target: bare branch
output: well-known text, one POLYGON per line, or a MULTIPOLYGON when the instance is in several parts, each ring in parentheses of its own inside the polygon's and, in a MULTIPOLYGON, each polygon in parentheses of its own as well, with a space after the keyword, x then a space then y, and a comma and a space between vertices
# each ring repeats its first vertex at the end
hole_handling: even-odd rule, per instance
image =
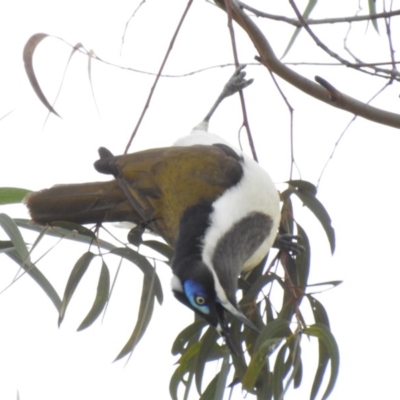
POLYGON ((381 69, 382 68, 373 68, 374 72, 367 71, 359 67, 359 63, 354 64, 343 58, 334 52, 319 39, 310 28, 297 7, 293 0, 288 0, 291 5, 303 27, 312 38, 319 47, 332 57, 336 59, 342 63, 346 66, 367 74, 380 76, 386 78, 400 80, 400 75, 397 71, 381 69))
MULTIPOLYGON (((244 126, 246 130, 249 144, 254 160, 258 161, 257 155, 254 143, 251 132, 249 121, 248 119, 246 106, 244 97, 242 89, 239 93, 241 104, 243 119, 242 126, 244 126)), ((228 21, 228 27, 230 34, 232 44, 232 48, 234 57, 234 60, 236 68, 239 66, 239 62, 236 43, 233 25, 232 22, 231 8, 230 6, 231 0, 225 0, 225 4, 227 9, 228 21)))
MULTIPOLYGON (((382 18, 389 18, 400 15, 400 10, 396 10, 394 11, 386 12, 369 15, 356 16, 336 18, 317 19, 319 20, 311 19, 305 19, 307 25, 328 24, 341 23, 357 22, 374 20, 382 18)), ((302 23, 298 19, 294 19, 283 16, 266 13, 248 5, 240 1, 238 1, 239 6, 253 13, 258 17, 262 17, 267 18, 273 20, 285 22, 292 25, 297 27, 301 27, 302 23)))
MULTIPOLYGON (((370 106, 341 92, 338 100, 332 101, 330 92, 323 87, 315 83, 287 67, 276 56, 270 44, 258 27, 252 20, 240 7, 235 0, 231 1, 232 11, 232 15, 234 19, 245 31, 255 46, 259 54, 259 59, 263 65, 289 83, 301 90, 305 93, 328 104, 352 113, 372 121, 397 128, 400 128, 400 115, 370 106)), ((219 0, 215 0, 216 4, 224 10, 224 4, 219 0)))
POLYGON ((180 20, 172 38, 165 56, 161 65, 158 73, 151 89, 144 107, 137 123, 132 133, 125 150, 124 154, 127 154, 131 144, 138 130, 146 112, 150 104, 151 99, 159 79, 172 49, 181 27, 192 4, 194 0, 188 0, 187 4, 180 20))

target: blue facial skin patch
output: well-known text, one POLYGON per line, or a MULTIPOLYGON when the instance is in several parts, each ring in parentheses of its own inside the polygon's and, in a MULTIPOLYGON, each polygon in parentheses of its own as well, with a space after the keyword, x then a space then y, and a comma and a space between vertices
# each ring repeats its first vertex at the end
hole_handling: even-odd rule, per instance
POLYGON ((184 292, 190 303, 194 308, 198 310, 204 314, 210 314, 210 309, 207 303, 206 293, 202 285, 196 281, 189 279, 183 283, 184 292), (205 304, 199 304, 196 299, 202 298, 205 304))

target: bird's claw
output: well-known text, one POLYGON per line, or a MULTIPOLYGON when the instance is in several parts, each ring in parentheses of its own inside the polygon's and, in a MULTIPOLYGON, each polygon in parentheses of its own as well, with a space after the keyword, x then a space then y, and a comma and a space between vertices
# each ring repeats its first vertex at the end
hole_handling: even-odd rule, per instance
POLYGON ((250 85, 253 81, 253 79, 249 79, 249 80, 244 79, 246 75, 246 71, 243 71, 246 66, 247 65, 243 64, 236 69, 234 73, 225 86, 222 93, 224 97, 227 97, 232 95, 245 88, 250 85))
POLYGON ((287 234, 279 234, 276 239, 273 246, 278 249, 286 252, 293 255, 297 256, 301 254, 302 253, 304 253, 305 249, 300 243, 301 239, 301 237, 297 235, 287 234))

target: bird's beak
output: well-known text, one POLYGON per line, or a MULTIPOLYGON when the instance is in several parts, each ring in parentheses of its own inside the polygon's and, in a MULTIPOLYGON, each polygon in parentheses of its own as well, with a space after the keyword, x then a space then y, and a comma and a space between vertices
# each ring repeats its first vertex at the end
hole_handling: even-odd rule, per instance
POLYGON ((255 331, 260 332, 258 328, 242 313, 235 307, 229 302, 227 307, 224 303, 220 303, 217 307, 218 323, 216 328, 220 335, 225 339, 226 343, 230 350, 233 354, 239 356, 242 352, 242 350, 237 343, 232 340, 230 329, 224 316, 224 312, 227 311, 231 312, 235 317, 255 331))
POLYGON ((260 331, 245 315, 236 308, 233 304, 228 301, 224 302, 221 302, 222 306, 239 320, 255 331, 260 333, 260 331))

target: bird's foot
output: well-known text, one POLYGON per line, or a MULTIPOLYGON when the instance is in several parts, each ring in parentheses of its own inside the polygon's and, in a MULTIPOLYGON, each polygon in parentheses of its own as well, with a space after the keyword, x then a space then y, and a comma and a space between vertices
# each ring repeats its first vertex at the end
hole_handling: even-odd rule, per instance
POLYGON ((301 244, 300 245, 301 237, 297 235, 287 234, 279 234, 276 238, 273 247, 277 248, 288 253, 296 256, 299 255, 305 251, 305 249, 301 244))
POLYGON ((247 66, 243 64, 236 69, 234 73, 225 86, 221 94, 221 97, 225 98, 230 96, 245 88, 250 85, 253 81, 253 79, 245 80, 246 73, 243 69, 247 66))

